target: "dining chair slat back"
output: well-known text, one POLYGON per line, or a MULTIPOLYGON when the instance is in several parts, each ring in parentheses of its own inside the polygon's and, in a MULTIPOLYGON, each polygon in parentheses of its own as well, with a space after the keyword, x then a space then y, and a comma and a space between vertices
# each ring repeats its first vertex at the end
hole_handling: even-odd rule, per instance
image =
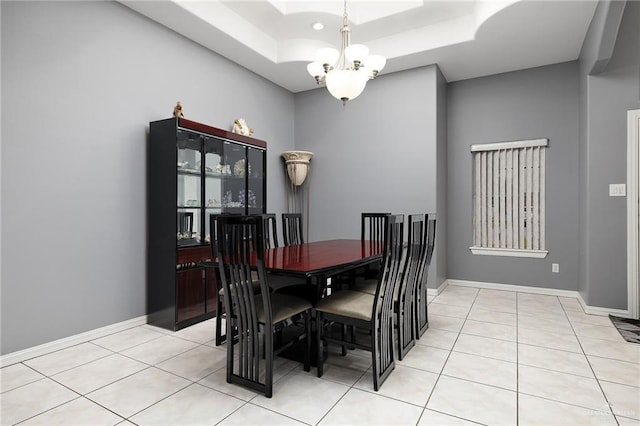
MULTIPOLYGON (((216 288, 216 310, 215 317, 216 321, 215 328, 215 345, 219 346, 226 341, 227 334, 223 333, 222 327, 224 316, 223 294, 221 280, 217 263, 214 263, 214 273, 216 288)), ((232 213, 223 213, 219 214, 209 214, 209 234, 211 250, 211 259, 216 261, 218 252, 217 235, 217 221, 219 217, 231 215, 240 216, 240 214, 232 213)))
POLYGON ((264 248, 267 249, 273 248, 277 248, 279 245, 277 233, 277 224, 276 215, 273 213, 261 214, 264 223, 263 228, 264 233, 263 237, 264 241, 264 248))
POLYGON ((428 238, 426 214, 413 214, 408 216, 407 225, 407 244, 401 282, 398 289, 395 309, 396 313, 398 353, 398 359, 402 360, 416 343, 415 310, 416 291, 418 284, 422 279, 427 258, 428 238))
POLYGON ((384 241, 383 265, 374 301, 373 319, 374 323, 374 347, 380 348, 378 356, 373 359, 374 388, 377 390, 395 367, 393 354, 394 330, 393 321, 394 309, 394 291, 401 278, 401 267, 403 255, 404 237, 404 215, 388 215, 384 241))
POLYGON ((263 393, 270 398, 273 391, 273 371, 274 355, 301 340, 306 340, 306 347, 304 369, 310 371, 310 320, 311 304, 305 300, 291 296, 271 294, 264 264, 264 223, 261 216, 225 216, 218 218, 218 260, 221 279, 224 291, 224 300, 226 315, 226 335, 235 337, 227 340, 227 382, 243 385, 263 393), (288 344, 274 351, 274 334, 282 327, 289 324, 299 317, 304 317, 305 329, 288 344), (255 290, 257 284, 261 290, 258 294, 255 290))
POLYGON ((282 216, 283 233, 284 245, 286 246, 304 244, 302 216, 300 213, 283 213, 282 216))
MULTIPOLYGON (((363 212, 361 215, 361 240, 368 240, 373 245, 384 239, 385 227, 385 218, 392 213, 368 212, 363 212)), ((361 271, 356 271, 356 275, 367 279, 377 278, 380 271, 381 266, 379 263, 374 265, 368 265, 361 271)))
POLYGON ((421 337, 428 328, 428 308, 427 283, 429 270, 435 246, 436 230, 436 225, 437 215, 432 213, 427 215, 426 230, 426 254, 423 268, 421 272, 421 276, 417 277, 416 284, 414 310, 415 310, 414 319, 417 340, 421 337))
POLYGON ((379 241, 383 240, 385 231, 385 217, 390 215, 391 213, 362 212, 361 215, 361 240, 370 240, 379 241))

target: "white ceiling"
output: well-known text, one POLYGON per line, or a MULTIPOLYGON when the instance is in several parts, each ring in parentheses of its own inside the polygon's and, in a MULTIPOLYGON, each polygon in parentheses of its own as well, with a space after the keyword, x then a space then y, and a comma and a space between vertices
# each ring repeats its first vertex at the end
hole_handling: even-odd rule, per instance
MULTIPOLYGON (((387 65, 380 75, 437 63, 449 82, 577 59, 586 33, 597 4, 597 0, 537 0, 483 0, 469 1, 447 0, 348 0, 347 7, 353 42, 367 45, 372 53, 387 57, 387 65)), ((293 92, 298 92, 315 88, 315 83, 306 70, 306 65, 315 59, 315 51, 322 46, 339 48, 344 2, 340 1, 282 0, 217 0, 195 1, 175 0, 143 1, 119 0, 125 5, 293 92), (313 30, 310 25, 321 21, 326 27, 321 31, 313 30)))

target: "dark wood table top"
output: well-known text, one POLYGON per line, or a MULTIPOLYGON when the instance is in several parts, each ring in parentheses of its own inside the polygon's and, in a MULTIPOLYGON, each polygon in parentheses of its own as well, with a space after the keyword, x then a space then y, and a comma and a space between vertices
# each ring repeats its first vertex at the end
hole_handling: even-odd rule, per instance
POLYGON ((265 251, 265 268, 270 271, 305 276, 331 275, 378 261, 382 256, 382 242, 356 239, 337 239, 333 240, 319 241, 289 246, 273 248, 265 251))

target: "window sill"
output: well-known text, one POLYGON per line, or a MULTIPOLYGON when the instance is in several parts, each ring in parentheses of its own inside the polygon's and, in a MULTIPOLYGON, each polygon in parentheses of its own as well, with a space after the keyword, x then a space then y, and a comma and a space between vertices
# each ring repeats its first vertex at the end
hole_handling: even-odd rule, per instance
POLYGON ((493 248, 477 247, 473 246, 475 247, 470 247, 472 254, 477 255, 497 256, 514 257, 539 258, 545 258, 549 252, 546 250, 526 250, 520 249, 498 248, 493 248))

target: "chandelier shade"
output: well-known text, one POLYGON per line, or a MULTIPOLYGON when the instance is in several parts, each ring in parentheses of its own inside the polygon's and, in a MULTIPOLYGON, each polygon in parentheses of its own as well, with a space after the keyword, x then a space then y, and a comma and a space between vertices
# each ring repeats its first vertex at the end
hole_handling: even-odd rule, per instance
POLYGON ((371 74, 369 78, 374 79, 377 75, 377 73, 385 67, 386 63, 386 57, 379 55, 371 55, 367 58, 367 62, 369 65, 369 69, 371 74))
POLYGON ((316 61, 321 65, 330 65, 335 64, 338 59, 341 53, 337 50, 332 48, 320 48, 316 53, 316 61))
POLYGON ((334 70, 327 74, 325 83, 330 94, 336 98, 345 101, 354 99, 363 92, 369 77, 361 71, 345 70, 334 70))
POLYGON ((346 59, 348 62, 361 64, 362 62, 366 60, 369 54, 369 48, 362 44, 354 44, 346 47, 345 52, 346 59))
POLYGON ((344 5, 343 25, 341 31, 341 51, 331 48, 321 48, 316 53, 316 61, 307 65, 307 71, 315 79, 317 84, 325 84, 328 90, 332 96, 342 101, 344 106, 348 100, 354 99, 363 92, 368 80, 375 79, 386 64, 386 58, 380 55, 369 55, 369 48, 362 44, 351 44, 350 39, 351 30, 348 25, 348 18, 345 0, 344 5))

